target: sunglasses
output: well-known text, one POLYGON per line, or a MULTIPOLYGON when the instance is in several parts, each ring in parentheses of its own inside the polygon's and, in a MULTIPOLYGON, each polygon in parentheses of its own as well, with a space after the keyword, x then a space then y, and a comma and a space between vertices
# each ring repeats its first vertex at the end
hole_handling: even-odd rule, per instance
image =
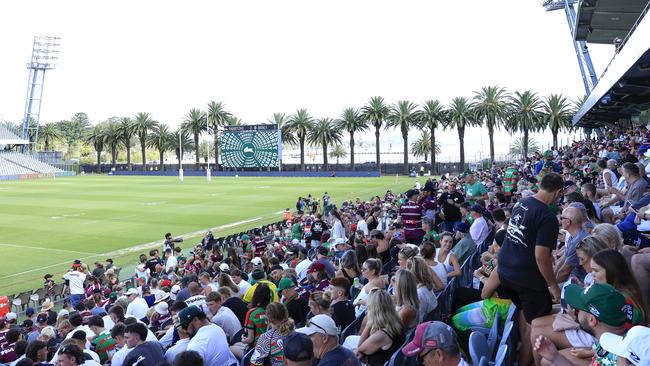
POLYGON ((306 321, 306 326, 308 327, 313 326, 317 328, 318 328, 323 331, 323 334, 327 334, 327 332, 324 328, 317 324, 312 322, 309 320, 306 321))

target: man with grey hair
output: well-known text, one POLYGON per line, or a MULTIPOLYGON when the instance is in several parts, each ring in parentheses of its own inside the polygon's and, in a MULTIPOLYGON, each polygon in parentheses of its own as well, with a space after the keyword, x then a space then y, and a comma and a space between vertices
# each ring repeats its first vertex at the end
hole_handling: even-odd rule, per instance
POLYGON ((576 252, 576 248, 582 239, 589 235, 584 229, 583 225, 585 221, 585 217, 583 213, 579 208, 573 207, 568 207, 563 210, 560 218, 561 226, 568 234, 565 241, 566 245, 564 255, 564 260, 560 265, 556 267, 555 275, 558 282, 563 282, 568 280, 569 276, 574 276, 583 282, 586 273, 580 264, 576 252))

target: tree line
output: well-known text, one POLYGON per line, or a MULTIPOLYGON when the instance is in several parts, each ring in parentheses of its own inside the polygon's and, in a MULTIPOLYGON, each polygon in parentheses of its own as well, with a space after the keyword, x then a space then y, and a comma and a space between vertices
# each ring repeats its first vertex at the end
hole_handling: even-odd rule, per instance
MULTIPOLYGON (((494 130, 502 128, 511 133, 522 133, 522 154, 524 158, 528 155, 529 134, 549 129, 553 136, 553 144, 557 147, 559 131, 572 129, 572 117, 585 98, 573 101, 558 93, 543 97, 529 90, 511 93, 505 88, 498 86, 485 86, 470 97, 454 97, 447 107, 437 99, 427 100, 420 104, 404 99, 389 104, 380 96, 374 96, 361 108, 346 107, 337 118, 326 117, 320 118, 314 117, 305 108, 297 109, 294 114, 276 113, 266 122, 278 125, 283 143, 299 147, 301 169, 305 169, 305 145, 322 148, 324 169, 329 169, 328 156, 342 158, 349 154, 351 169, 355 170, 355 135, 374 129, 376 152, 375 164, 380 165, 380 137, 383 130, 396 129, 400 131, 403 142, 403 154, 404 172, 408 173, 409 151, 416 156, 430 157, 430 162, 435 166, 436 154, 441 152, 436 139, 436 131, 440 129, 456 130, 458 134, 461 167, 465 164, 464 140, 467 127, 487 127, 490 143, 490 160, 494 162, 494 130), (409 146, 409 133, 413 130, 421 130, 421 137, 409 146), (342 148, 344 137, 349 137, 349 151, 342 148)), ((92 126, 84 113, 78 113, 69 120, 45 124, 39 129, 38 140, 47 151, 54 141, 63 141, 70 148, 75 142, 85 142, 94 148, 99 166, 102 152, 106 151, 111 156, 111 163, 115 166, 119 150, 125 147, 129 169, 131 169, 131 145, 134 139, 139 143, 142 155, 142 167, 147 170, 146 152, 148 148, 158 151, 162 167, 165 152, 174 151, 180 164, 180 151, 196 151, 196 169, 200 165, 199 136, 206 132, 212 136, 211 148, 217 170, 219 165, 219 137, 224 126, 242 124, 241 120, 228 111, 223 102, 212 101, 208 103, 205 109, 193 108, 186 113, 178 130, 172 131, 167 124, 159 122, 146 112, 140 112, 131 117, 114 117, 92 126)))

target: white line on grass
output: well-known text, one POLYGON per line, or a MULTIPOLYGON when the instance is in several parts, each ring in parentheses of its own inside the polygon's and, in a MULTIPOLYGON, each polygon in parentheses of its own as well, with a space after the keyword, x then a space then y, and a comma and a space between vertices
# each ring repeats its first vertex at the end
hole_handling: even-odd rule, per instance
POLYGON ((97 253, 78 251, 62 249, 54 248, 39 247, 35 246, 29 246, 13 244, 0 243, 0 246, 7 247, 21 248, 34 249, 40 250, 53 251, 71 253, 89 255, 97 255, 97 253))
MULTIPOLYGON (((154 247, 162 245, 162 241, 158 240, 127 248, 104 253, 84 253, 91 255, 77 259, 83 260, 96 257, 116 257, 128 254, 134 252, 142 251, 154 247)), ((222 230, 238 226, 244 224, 257 221, 267 216, 275 215, 284 211, 279 211, 279 212, 266 215, 219 226, 216 227, 192 232, 181 235, 182 239, 190 238, 209 230, 222 230)), ((70 260, 63 262, 54 264, 25 271, 20 272, 1 277, 0 280, 14 277, 55 267, 70 263, 70 260)), ((50 248, 37 248, 40 249, 48 249, 50 248)), ((49 249, 51 250, 57 250, 59 249, 49 249)), ((82 252, 74 252, 78 254, 82 252)))

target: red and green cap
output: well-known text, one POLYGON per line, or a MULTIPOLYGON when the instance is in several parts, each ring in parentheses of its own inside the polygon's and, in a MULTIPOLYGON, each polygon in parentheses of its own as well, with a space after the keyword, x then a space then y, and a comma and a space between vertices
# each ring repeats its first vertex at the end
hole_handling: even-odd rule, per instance
POLYGON ((576 309, 582 310, 595 316, 599 321, 611 326, 616 327, 624 325, 628 319, 628 313, 632 313, 632 306, 626 302, 625 296, 609 284, 593 284, 585 288, 579 286, 571 283, 565 290, 565 299, 568 305, 576 309))

